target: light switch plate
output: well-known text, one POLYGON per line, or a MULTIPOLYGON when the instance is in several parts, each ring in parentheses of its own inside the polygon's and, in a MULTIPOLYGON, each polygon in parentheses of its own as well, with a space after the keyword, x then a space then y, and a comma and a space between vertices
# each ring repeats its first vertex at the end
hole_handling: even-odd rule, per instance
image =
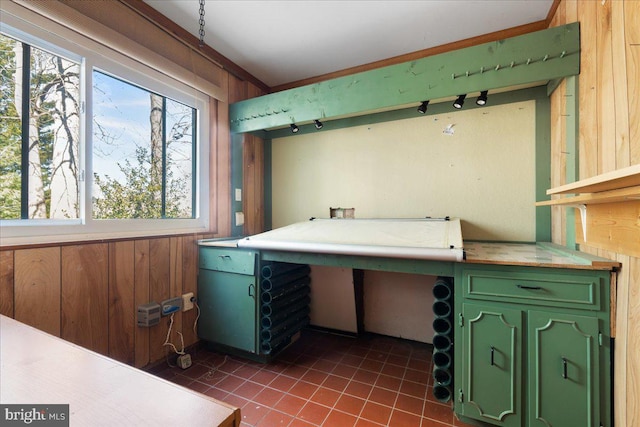
POLYGON ((243 212, 236 212, 235 215, 235 220, 236 226, 240 226, 244 225, 244 216, 243 212))

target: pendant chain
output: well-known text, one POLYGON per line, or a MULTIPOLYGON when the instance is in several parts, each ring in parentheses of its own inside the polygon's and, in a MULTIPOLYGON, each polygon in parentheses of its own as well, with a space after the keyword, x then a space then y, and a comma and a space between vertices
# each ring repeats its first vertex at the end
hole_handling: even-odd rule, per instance
POLYGON ((205 10, 205 0, 199 0, 199 46, 202 48, 204 45, 205 27, 204 29, 205 23, 205 18, 204 20, 205 10))

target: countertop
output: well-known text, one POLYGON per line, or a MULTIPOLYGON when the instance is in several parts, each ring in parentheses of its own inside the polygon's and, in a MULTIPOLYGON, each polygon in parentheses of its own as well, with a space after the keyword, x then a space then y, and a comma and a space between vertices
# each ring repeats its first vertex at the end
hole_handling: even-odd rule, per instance
POLYGON ((571 250, 563 246, 551 243, 513 243, 483 242, 472 242, 464 241, 465 263, 513 265, 545 267, 599 270, 611 270, 622 266, 619 262, 591 255, 587 253, 571 250))
MULTIPOLYGON (((555 268, 564 268, 594 270, 611 270, 619 268, 621 264, 617 261, 595 256, 587 253, 568 249, 563 246, 547 242, 531 243, 488 242, 464 241, 463 247, 465 254, 464 263, 527 266, 555 268)), ((210 239, 199 241, 201 246, 228 247, 237 247, 237 243, 240 238, 229 238, 225 239, 210 239)))

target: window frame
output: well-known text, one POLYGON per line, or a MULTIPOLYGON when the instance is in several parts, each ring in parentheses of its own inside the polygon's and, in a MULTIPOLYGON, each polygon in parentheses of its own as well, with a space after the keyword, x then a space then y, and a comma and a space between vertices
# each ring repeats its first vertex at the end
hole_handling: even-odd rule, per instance
POLYGON ((81 63, 81 110, 79 151, 79 188, 80 218, 67 220, 51 219, 24 219, 0 220, 0 246, 43 243, 180 234, 209 231, 209 217, 209 140, 210 117, 209 110, 209 96, 194 88, 144 64, 51 21, 46 26, 33 24, 8 13, 1 13, 0 20, 3 33, 20 41, 81 63), (93 121, 92 101, 93 83, 92 78, 94 69, 197 109, 197 124, 195 174, 192 178, 195 186, 195 209, 193 218, 125 219, 93 219, 91 196, 94 184, 92 155, 93 121))

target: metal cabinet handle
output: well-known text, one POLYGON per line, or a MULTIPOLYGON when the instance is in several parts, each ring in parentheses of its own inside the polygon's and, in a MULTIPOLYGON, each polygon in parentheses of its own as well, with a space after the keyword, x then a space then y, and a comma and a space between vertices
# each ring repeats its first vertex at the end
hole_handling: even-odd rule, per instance
POLYGON ((564 357, 562 357, 563 371, 563 375, 561 376, 565 379, 569 378, 568 377, 567 372, 567 368, 568 362, 566 358, 564 357))
POLYGON ((490 365, 493 366, 495 365, 494 360, 495 347, 493 346, 491 346, 490 349, 490 365))
POLYGON ((219 255, 219 258, 224 260, 227 259, 231 259, 231 256, 227 255, 219 255))
POLYGON ((542 287, 538 286, 529 286, 525 285, 517 284, 517 287, 521 289, 534 290, 539 290, 543 289, 542 287))
POLYGON ((254 297, 253 288, 254 288, 254 284, 250 284, 248 287, 248 296, 253 297, 254 297))

